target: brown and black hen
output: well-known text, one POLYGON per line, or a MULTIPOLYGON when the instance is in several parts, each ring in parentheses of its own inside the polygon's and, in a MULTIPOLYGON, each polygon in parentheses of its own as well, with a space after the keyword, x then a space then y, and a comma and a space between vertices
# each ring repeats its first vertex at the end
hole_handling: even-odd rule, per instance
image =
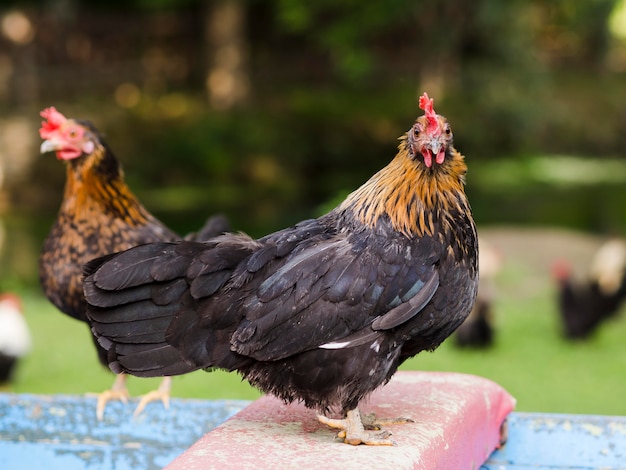
POLYGON ((204 243, 185 242, 149 244, 91 262, 86 267, 85 290, 88 306, 87 314, 101 345, 107 349, 112 370, 140 376, 177 375, 204 368, 235 370, 255 386, 288 402, 298 400, 324 413, 339 412, 345 420, 318 416, 322 422, 343 429, 340 434, 349 444, 391 445, 387 432, 376 433, 365 431, 358 408, 362 399, 391 378, 401 363, 423 350, 433 350, 458 327, 471 310, 478 288, 476 231, 464 189, 466 166, 463 156, 454 149, 448 120, 434 112, 432 101, 424 93, 419 106, 426 111, 403 137, 396 158, 333 210, 319 218, 305 221, 257 240, 241 234, 228 234, 204 243))
MULTIPOLYGON (((42 247, 39 265, 40 283, 47 298, 63 312, 83 322, 88 321, 85 314, 86 304, 83 293, 82 274, 84 264, 97 257, 151 242, 180 240, 181 237, 168 228, 145 209, 128 187, 118 161, 95 127, 91 123, 67 118, 52 107, 42 111, 41 116, 45 119, 39 132, 44 141, 41 146, 41 152, 55 152, 58 159, 65 161, 67 175, 63 199, 57 218, 42 247)), ((101 420, 107 400, 115 398, 126 401, 128 395, 125 384, 126 375, 120 374, 111 389, 99 395, 97 414, 101 420)), ((145 395, 136 410, 140 413, 146 403, 160 398, 167 407, 169 396, 170 378, 166 377, 159 390, 145 395)), ((203 236, 219 235, 226 228, 221 217, 217 216, 208 222, 203 232, 203 236), (216 226, 218 231, 210 233, 216 226)), ((107 366, 107 352, 95 342, 100 362, 107 366)))

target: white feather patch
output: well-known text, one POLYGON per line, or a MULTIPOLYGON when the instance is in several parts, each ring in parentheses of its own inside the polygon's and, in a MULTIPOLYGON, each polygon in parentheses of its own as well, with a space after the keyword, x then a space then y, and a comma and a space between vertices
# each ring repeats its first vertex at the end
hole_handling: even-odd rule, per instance
POLYGON ((22 357, 30 351, 31 347, 31 337, 30 332, 23 316, 15 306, 14 302, 0 301, 0 351, 9 356, 18 357, 22 357))
POLYGON ((347 341, 348 342, 332 342, 324 344, 319 346, 319 348, 324 349, 331 349, 329 350, 336 349, 341 349, 345 348, 349 346, 351 342, 347 341))

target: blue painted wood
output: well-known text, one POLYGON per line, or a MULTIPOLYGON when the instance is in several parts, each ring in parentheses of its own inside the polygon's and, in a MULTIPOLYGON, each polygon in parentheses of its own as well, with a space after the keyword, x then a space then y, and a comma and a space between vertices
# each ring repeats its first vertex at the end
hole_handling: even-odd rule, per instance
MULTIPOLYGON (((104 421, 98 422, 95 417, 95 398, 85 397, 0 394, 0 470, 41 469, 49 470, 116 469, 161 469, 183 452, 203 435, 249 404, 247 401, 215 401, 172 399, 170 410, 166 410, 159 403, 150 404, 139 418, 132 415, 138 400, 132 400, 127 406, 117 402, 108 403, 104 421)), ((485 470, 503 470, 626 469, 626 417, 529 413, 512 413, 508 419, 508 442, 503 448, 494 452, 481 468, 485 470)))
POLYGON ((0 469, 6 470, 39 469, 53 470, 106 469, 161 469, 184 451, 203 435, 245 407, 249 401, 212 401, 172 399, 169 411, 159 403, 149 404, 140 416, 132 417, 137 401, 133 400, 127 405, 117 402, 108 403, 103 422, 98 422, 95 416, 96 399, 87 397, 0 394, 0 469))
POLYGON ((576 415, 533 413, 512 413, 508 418, 508 440, 506 445, 492 454, 482 469, 486 470, 569 469, 583 470, 588 469, 626 469, 626 417, 617 416, 576 415))

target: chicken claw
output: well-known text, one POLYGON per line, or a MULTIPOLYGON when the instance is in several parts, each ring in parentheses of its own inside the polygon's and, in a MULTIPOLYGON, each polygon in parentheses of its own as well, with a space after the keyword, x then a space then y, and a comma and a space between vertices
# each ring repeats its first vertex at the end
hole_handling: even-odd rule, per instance
POLYGON ((153 401, 161 400, 165 408, 165 409, 169 409, 171 384, 171 377, 165 376, 163 379, 157 390, 151 391, 145 395, 142 396, 140 401, 133 415, 135 417, 142 413, 147 404, 153 401))
POLYGON ((119 374, 116 378, 114 383, 110 389, 98 394, 96 413, 98 421, 102 421, 103 419, 105 407, 108 401, 116 399, 121 401, 125 404, 127 404, 129 396, 126 386, 127 374, 119 374))
POLYGON ((393 418, 377 418, 374 413, 372 413, 365 415, 361 415, 361 420, 363 425, 366 430, 380 430, 383 426, 412 423, 415 421, 411 419, 403 417, 393 418))
POLYGON ((318 421, 333 428, 340 429, 337 437, 343 440, 346 444, 356 445, 360 444, 390 446, 395 445, 394 441, 390 439, 391 433, 387 431, 380 431, 380 426, 386 424, 397 424, 411 422, 413 421, 409 419, 403 418, 388 420, 377 420, 374 415, 367 415, 362 419, 361 415, 358 409, 347 411, 347 415, 345 419, 332 419, 322 415, 317 415, 318 421), (381 432, 372 432, 369 430, 378 430, 381 432))

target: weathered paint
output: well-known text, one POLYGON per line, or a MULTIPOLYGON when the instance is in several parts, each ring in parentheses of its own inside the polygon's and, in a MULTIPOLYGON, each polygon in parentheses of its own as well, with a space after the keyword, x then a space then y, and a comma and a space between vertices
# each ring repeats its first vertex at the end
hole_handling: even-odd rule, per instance
POLYGON ((107 405, 104 420, 98 423, 95 415, 96 399, 76 396, 52 396, 0 394, 0 470, 43 469, 49 470, 98 469, 161 469, 203 435, 246 406, 250 402, 240 401, 208 401, 172 399, 168 411, 160 403, 150 404, 139 417, 132 417, 137 401, 133 400, 127 405, 117 402, 111 402, 107 405))
POLYGON ((508 420, 509 439, 506 445, 492 454, 483 468, 489 470, 553 469, 574 469, 578 470, 597 469, 626 469, 626 416, 608 416, 526 413, 512 413, 508 420))
POLYGON ((391 448, 353 447, 333 441, 333 431, 317 422, 312 412, 299 405, 287 406, 268 396, 245 408, 247 401, 208 401, 172 399, 170 411, 153 403, 137 418, 131 417, 137 401, 125 405, 115 402, 108 404, 103 423, 95 420, 95 398, 0 394, 0 469, 156 469, 170 464, 169 469, 254 468, 360 468, 480 468, 486 470, 626 469, 626 417, 527 413, 511 413, 508 417, 508 440, 505 446, 497 450, 480 467, 480 455, 488 456, 497 436, 499 422, 512 402, 507 393, 490 381, 457 374, 399 373, 388 386, 375 393, 364 407, 365 412, 375 411, 381 417, 407 415, 417 421, 412 424, 389 426, 397 445, 391 448), (201 438, 207 432, 241 409, 240 413, 201 438), (459 389, 465 389, 464 397, 458 398, 459 389), (478 458, 467 457, 478 450, 478 458))
POLYGON ((370 469, 376 468, 445 470, 456 469, 478 469, 499 443, 501 426, 516 401, 501 387, 487 379, 463 374, 420 372, 398 372, 388 385, 376 391, 362 407, 364 413, 374 413, 381 418, 410 417, 416 422, 385 427, 392 432, 396 445, 391 447, 351 446, 334 440, 335 431, 319 423, 314 412, 299 404, 285 405, 278 399, 267 396, 258 400, 205 436, 168 466, 166 470, 245 469, 286 468, 307 469, 313 468, 370 469))

